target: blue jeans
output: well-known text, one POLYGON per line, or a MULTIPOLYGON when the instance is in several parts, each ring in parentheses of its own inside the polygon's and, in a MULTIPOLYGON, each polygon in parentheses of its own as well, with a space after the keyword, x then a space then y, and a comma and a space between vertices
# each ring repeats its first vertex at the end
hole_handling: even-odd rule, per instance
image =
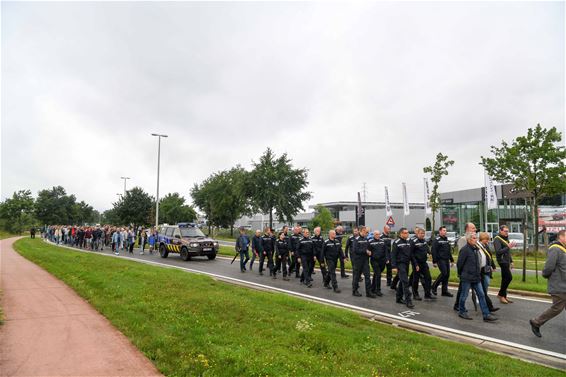
POLYGON ((461 281, 461 292, 459 304, 459 313, 462 314, 466 313, 467 311, 465 307, 465 303, 469 293, 471 287, 475 291, 479 301, 483 316, 485 319, 490 313, 485 298, 484 292, 480 282, 461 281))
POLYGON ((241 271, 242 271, 246 270, 245 266, 249 259, 249 255, 248 250, 242 250, 239 252, 240 256, 240 267, 241 271))

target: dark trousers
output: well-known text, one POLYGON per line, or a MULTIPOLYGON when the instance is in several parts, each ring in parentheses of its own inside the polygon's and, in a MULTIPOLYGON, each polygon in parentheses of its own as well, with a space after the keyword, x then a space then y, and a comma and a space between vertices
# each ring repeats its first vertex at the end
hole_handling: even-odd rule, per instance
POLYGON ((282 269, 283 273, 283 276, 286 277, 288 273, 287 269, 288 253, 286 253, 281 255, 277 254, 276 265, 274 270, 274 274, 275 274, 282 269))
POLYGON ((337 285, 336 272, 337 263, 340 258, 340 260, 342 259, 337 256, 327 256, 326 260, 327 268, 328 268, 326 276, 324 279, 324 285, 326 286, 330 284, 331 283, 333 288, 337 288, 338 284, 337 285))
POLYGON ((262 273, 265 259, 267 259, 267 267, 270 271, 270 275, 272 273, 273 269, 273 263, 272 252, 270 251, 265 251, 260 254, 259 263, 259 272, 262 273))
POLYGON ((399 281, 396 292, 396 297, 398 301, 404 297, 407 302, 411 300, 411 293, 409 281, 409 263, 398 263, 397 268, 398 273, 399 281))
POLYGON ((369 256, 364 256, 352 255, 352 264, 354 268, 353 275, 352 285, 353 291, 357 291, 359 288, 359 281, 362 274, 364 275, 364 280, 366 292, 366 295, 371 292, 371 278, 369 266, 369 256))
POLYGON ((432 290, 436 290, 441 283, 442 285, 442 293, 448 293, 448 283, 450 275, 450 260, 446 259, 440 259, 437 263, 438 267, 440 271, 440 275, 437 277, 432 286, 432 290))
POLYGON ((566 310, 566 293, 557 293, 555 294, 551 294, 552 300, 552 306, 545 311, 537 317, 533 319, 534 324, 540 327, 549 320, 555 317, 561 313, 561 312, 566 310))
POLYGON ((419 271, 417 272, 415 268, 411 274, 411 278, 410 278, 412 285, 412 290, 414 295, 417 296, 418 294, 418 286, 420 280, 424 289, 424 293, 426 297, 431 297, 431 290, 432 280, 428 264, 425 262, 423 263, 419 263, 419 271))
POLYGON ((345 266, 345 258, 341 257, 339 259, 340 263, 340 267, 341 275, 342 277, 346 277, 345 266))
POLYGON ((507 289, 513 278, 510 268, 510 265, 506 263, 502 263, 501 265, 500 263, 501 271, 501 284, 500 289, 498 295, 503 297, 507 297, 507 289))
POLYGON ((249 268, 250 266, 250 272, 252 269, 253 265, 256 258, 256 251, 252 250, 252 256, 251 258, 249 268))
POLYGON ((304 284, 308 284, 312 282, 312 276, 311 278, 312 269, 312 265, 314 258, 315 257, 311 254, 307 255, 304 254, 300 256, 300 258, 302 266, 302 271, 300 277, 300 281, 306 283, 304 284))
POLYGON ((249 253, 247 249, 246 250, 242 250, 239 252, 240 258, 240 267, 241 271, 245 271, 246 269, 246 264, 249 260, 249 253))
POLYGON ((298 254, 296 251, 294 254, 293 252, 290 258, 291 260, 291 266, 289 270, 289 274, 290 274, 294 271, 295 272, 295 276, 298 277, 300 276, 300 257, 296 254, 298 254))
POLYGON ((381 291, 381 274, 385 268, 386 264, 386 259, 378 259, 370 258, 370 262, 373 272, 373 277, 371 283, 371 292, 376 293, 381 291))
POLYGON ((324 283, 327 273, 327 271, 325 262, 321 255, 315 255, 317 256, 313 257, 313 262, 311 266, 311 275, 314 270, 315 264, 315 258, 317 262, 318 261, 320 269, 322 274, 323 281, 324 283))
POLYGON ((392 270, 391 263, 387 263, 389 264, 386 264, 386 274, 387 286, 390 286, 392 283, 392 270))

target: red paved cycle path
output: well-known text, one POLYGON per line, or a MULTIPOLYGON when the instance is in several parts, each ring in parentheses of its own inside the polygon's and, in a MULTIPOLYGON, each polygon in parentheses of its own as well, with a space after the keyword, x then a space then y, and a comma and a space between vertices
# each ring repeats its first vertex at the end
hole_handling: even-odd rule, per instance
POLYGON ((99 313, 65 284, 14 251, 12 245, 17 237, 0 241, 0 287, 3 296, 1 302, 4 313, 4 324, 0 326, 0 376, 160 376, 154 365, 99 313))

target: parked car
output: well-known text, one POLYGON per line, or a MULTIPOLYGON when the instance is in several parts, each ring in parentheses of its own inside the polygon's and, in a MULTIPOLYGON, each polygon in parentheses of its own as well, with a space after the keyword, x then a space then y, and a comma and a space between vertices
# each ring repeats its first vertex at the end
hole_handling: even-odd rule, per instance
POLYGON ((511 233, 511 231, 508 235, 508 238, 510 242, 515 242, 516 245, 515 245, 514 249, 523 249, 524 242, 523 233, 511 233))

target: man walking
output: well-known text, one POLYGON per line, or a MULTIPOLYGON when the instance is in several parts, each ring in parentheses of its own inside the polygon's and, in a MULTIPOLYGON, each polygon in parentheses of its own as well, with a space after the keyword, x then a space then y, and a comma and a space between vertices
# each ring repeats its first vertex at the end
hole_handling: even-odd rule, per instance
POLYGON ((262 245, 263 251, 260 256, 259 265, 259 275, 263 275, 263 268, 265 259, 267 258, 267 267, 270 272, 271 277, 273 273, 273 260, 274 242, 274 238, 272 235, 270 227, 266 227, 264 231, 264 235, 262 237, 262 245))
MULTIPOLYGON (((398 273, 399 278, 399 282, 396 293, 396 303, 404 304, 409 308, 414 308, 411 297, 411 290, 409 284, 409 265, 416 265, 412 251, 411 245, 408 239, 409 234, 407 228, 402 227, 399 232, 399 238, 393 242, 391 255, 392 273, 398 273)), ((418 264, 415 269, 419 271, 418 264)))
POLYGON ((359 231, 359 236, 353 239, 351 250, 351 257, 354 274, 353 275, 352 283, 353 295, 358 297, 363 295, 359 291, 359 286, 361 275, 364 275, 365 288, 366 296, 372 298, 378 297, 371 291, 371 277, 369 267, 369 257, 372 252, 368 249, 369 243, 367 239, 368 232, 367 227, 362 226, 359 231))
POLYGON ((378 296, 383 296, 383 293, 381 291, 381 274, 385 268, 387 262, 390 258, 390 253, 386 246, 386 242, 384 240, 381 236, 380 232, 376 230, 373 233, 373 238, 370 239, 368 247, 371 252, 370 262, 373 272, 373 276, 371 284, 371 292, 378 296))
POLYGON ((235 249, 239 253, 240 259, 240 269, 242 273, 246 272, 246 265, 249 260, 249 253, 248 249, 249 249, 250 242, 249 238, 245 232, 245 230, 242 226, 239 230, 240 234, 236 242, 235 249))
POLYGON ((301 227, 295 226, 293 229, 293 233, 289 240, 290 248, 290 252, 291 266, 289 272, 290 276, 294 270, 295 273, 295 277, 298 278, 300 277, 300 257, 298 253, 299 242, 302 238, 301 233, 301 227))
POLYGON ((477 237, 475 233, 466 233, 466 237, 467 243, 459 252, 457 264, 457 269, 461 284, 461 292, 459 306, 459 317, 468 320, 473 319, 468 315, 465 304, 470 288, 475 291, 480 304, 483 316, 484 322, 492 322, 498 320, 490 312, 485 299, 483 288, 481 285, 481 259, 480 252, 477 245, 477 237))
POLYGON ((390 228, 387 224, 383 228, 383 232, 380 237, 385 244, 385 247, 389 256, 389 258, 386 262, 386 276, 387 286, 391 286, 392 282, 392 271, 390 259, 392 243, 392 240, 390 236, 390 228))
POLYGON ((323 257, 325 258, 328 269, 328 271, 324 280, 324 287, 330 289, 330 283, 332 284, 332 288, 336 294, 341 292, 338 286, 336 276, 336 267, 338 259, 343 259, 342 243, 339 241, 335 231, 330 229, 329 234, 329 239, 324 242, 323 253, 323 257))
POLYGON ((415 300, 422 300, 418 292, 419 281, 422 281, 424 292, 424 297, 427 299, 436 299, 431 294, 431 276, 428 264, 427 262, 430 249, 425 239, 425 231, 421 228, 416 228, 416 237, 411 240, 412 253, 413 253, 415 261, 414 269, 412 272, 413 279, 412 280, 412 289, 415 300))
POLYGON ((249 267, 250 267, 250 271, 252 271, 254 260, 255 262, 256 257, 259 257, 263 252, 262 240, 261 236, 261 232, 258 228, 258 230, 256 230, 251 242, 252 254, 252 256, 249 267))
POLYGON ((439 236, 434 239, 432 246, 433 266, 440 268, 440 274, 436 279, 432 286, 432 292, 436 297, 438 285, 442 284, 442 296, 453 297, 453 295, 448 290, 448 283, 450 275, 450 269, 454 262, 454 260, 451 251, 451 246, 446 236, 446 227, 442 226, 439 229, 439 236))
POLYGON ((302 267, 302 272, 300 276, 300 282, 310 288, 312 287, 311 264, 314 258, 314 246, 308 229, 304 229, 303 236, 299 242, 297 252, 300 258, 302 267))
POLYGON ((513 269, 513 261, 510 250, 516 246, 515 242, 509 242, 508 236, 509 230, 506 225, 501 225, 499 234, 495 237, 493 242, 497 260, 501 270, 501 284, 498 296, 499 299, 502 304, 508 304, 514 302, 507 298, 507 289, 513 278, 511 270, 513 269))
MULTIPOLYGON (((340 260, 340 264, 341 278, 347 278, 350 276, 346 274, 345 269, 345 262, 347 258, 342 251, 341 253, 340 260)), ((344 231, 342 226, 338 226, 335 231, 336 235, 336 239, 340 244, 342 247, 342 242, 344 235, 344 231)))
POLYGON ((541 337, 540 327, 548 321, 566 310, 566 230, 560 230, 557 236, 557 240, 549 246, 545 266, 542 272, 543 277, 548 278, 548 292, 552 298, 552 306, 536 318, 534 318, 529 321, 533 332, 537 337, 541 337))
POLYGON ((315 260, 318 261, 319 265, 322 275, 323 283, 326 279, 327 272, 325 262, 323 255, 324 240, 321 234, 321 227, 316 227, 314 230, 314 236, 311 238, 313 242, 314 253, 313 262, 311 268, 311 274, 314 272, 315 260))

